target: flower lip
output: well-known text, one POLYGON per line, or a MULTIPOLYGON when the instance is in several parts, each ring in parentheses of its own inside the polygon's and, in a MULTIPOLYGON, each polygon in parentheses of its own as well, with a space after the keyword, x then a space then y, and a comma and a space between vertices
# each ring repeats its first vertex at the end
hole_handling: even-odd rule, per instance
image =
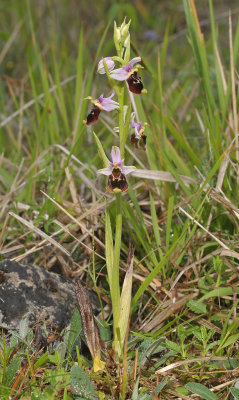
POLYGON ((87 116, 86 121, 87 122, 85 122, 87 126, 88 126, 96 122, 97 122, 98 119, 100 114, 101 110, 99 107, 95 106, 90 112, 87 116))
POLYGON ((139 94, 144 93, 145 89, 140 77, 137 75, 137 71, 133 71, 133 72, 126 80, 128 84, 129 90, 130 91, 135 94, 139 94))
POLYGON ((106 187, 109 192, 112 193, 119 193, 124 192, 128 189, 128 185, 126 177, 123 173, 120 172, 116 174, 111 174, 108 179, 107 187, 106 187))
POLYGON ((140 136, 136 136, 135 132, 133 132, 130 137, 130 141, 131 145, 135 147, 137 149, 146 151, 146 142, 147 138, 145 134, 143 133, 140 134, 140 136))

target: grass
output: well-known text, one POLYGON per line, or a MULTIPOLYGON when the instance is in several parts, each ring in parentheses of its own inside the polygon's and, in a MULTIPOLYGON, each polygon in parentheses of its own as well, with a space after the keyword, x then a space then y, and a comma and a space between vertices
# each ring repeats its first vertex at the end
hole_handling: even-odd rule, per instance
MULTIPOLYGON (((104 234, 105 218, 103 210, 106 200, 109 205, 109 217, 114 228, 116 212, 115 200, 105 189, 105 180, 95 173, 102 166, 91 128, 86 129, 82 121, 87 116, 88 102, 83 98, 109 92, 106 82, 94 72, 100 57, 113 53, 113 19, 132 18, 131 33, 134 53, 141 56, 145 67, 142 77, 149 95, 134 97, 140 120, 147 122, 147 152, 134 150, 127 139, 126 164, 146 170, 153 179, 129 177, 130 186, 121 203, 124 215, 120 267, 120 274, 123 281, 130 237, 135 247, 131 320, 122 364, 118 364, 110 351, 112 328, 111 315, 105 311, 105 321, 99 322, 102 339, 107 343, 105 372, 92 373, 92 363, 80 347, 80 336, 84 341, 78 309, 74 313, 70 329, 50 343, 53 332, 48 332, 48 347, 34 347, 35 332, 28 326, 27 318, 22 321, 19 332, 2 331, 0 353, 0 391, 2 399, 73 399, 77 398, 188 399, 194 398, 219 399, 239 399, 238 308, 238 160, 238 69, 239 27, 236 23, 238 10, 232 1, 231 17, 221 4, 205 1, 197 11, 193 1, 173 1, 167 15, 161 5, 144 6, 140 3, 116 5, 110 2, 109 8, 96 6, 101 19, 94 16, 92 26, 88 23, 90 11, 85 3, 70 9, 64 1, 55 9, 48 4, 2 2, 1 7, 5 15, 11 16, 9 26, 2 15, 1 51, 2 81, 0 92, 0 206, 0 256, 41 266, 59 267, 66 274, 64 263, 71 266, 70 276, 77 275, 111 304, 105 260, 104 234), (145 39, 146 29, 152 29, 157 41, 145 39), (82 24, 76 27, 75 14, 80 12, 82 24), (152 17, 152 8, 162 23, 152 17)), ((94 129, 108 156, 113 143, 117 145, 117 136, 113 131, 115 114, 103 115, 94 129)))

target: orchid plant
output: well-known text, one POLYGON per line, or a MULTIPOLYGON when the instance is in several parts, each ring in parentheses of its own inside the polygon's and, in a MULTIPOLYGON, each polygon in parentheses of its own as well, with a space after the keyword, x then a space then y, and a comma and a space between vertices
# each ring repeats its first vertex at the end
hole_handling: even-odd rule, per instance
POLYGON ((122 225, 121 197, 123 192, 127 191, 128 185, 126 176, 135 170, 135 166, 124 166, 125 145, 130 132, 130 142, 135 148, 145 150, 146 146, 146 136, 144 133, 145 125, 140 121, 135 121, 136 114, 131 112, 131 107, 130 96, 124 96, 130 92, 136 95, 146 93, 141 79, 138 75, 138 70, 143 67, 139 64, 142 58, 138 57, 130 58, 130 34, 129 32, 130 22, 126 23, 124 20, 120 27, 114 24, 114 41, 117 54, 116 56, 102 58, 98 64, 98 73, 102 75, 106 74, 110 85, 113 90, 112 94, 108 97, 104 97, 103 93, 98 99, 86 98, 92 101, 93 107, 87 117, 85 122, 87 126, 94 124, 98 121, 101 111, 109 112, 115 110, 118 112, 118 127, 114 130, 119 133, 118 140, 119 146, 113 145, 111 152, 111 160, 108 159, 100 142, 96 134, 94 133, 99 152, 105 167, 97 171, 100 174, 106 175, 108 178, 106 189, 111 193, 115 195, 116 205, 116 224, 114 240, 107 204, 105 208, 105 215, 106 223, 105 230, 106 262, 112 302, 113 322, 113 347, 117 355, 122 357, 124 344, 130 312, 132 281, 132 269, 127 271, 121 293, 120 294, 119 275, 120 251, 121 247, 122 225), (117 101, 113 100, 115 94, 117 97, 117 101), (127 103, 124 102, 127 97, 127 103))

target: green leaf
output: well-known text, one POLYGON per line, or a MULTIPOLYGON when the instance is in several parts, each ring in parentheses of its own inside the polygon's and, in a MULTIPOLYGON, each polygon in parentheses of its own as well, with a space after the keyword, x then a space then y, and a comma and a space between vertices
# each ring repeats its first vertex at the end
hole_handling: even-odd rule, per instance
POLYGON ((190 310, 197 314, 203 314, 207 312, 206 306, 203 302, 192 300, 191 300, 186 303, 190 310))
POLYGON ((152 221, 153 227, 154 235, 156 242, 157 246, 159 249, 159 254, 161 258, 162 258, 161 243, 160 233, 158 221, 154 199, 151 193, 150 194, 150 205, 152 221))
POLYGON ((109 280, 110 288, 112 291, 112 282, 113 262, 114 258, 113 241, 111 224, 109 212, 108 208, 108 204, 106 202, 105 209, 105 249, 106 263, 108 276, 109 280))
POLYGON ((29 323, 29 319, 31 314, 29 311, 28 313, 24 315, 24 316, 21 320, 19 324, 19 336, 23 339, 25 339, 27 335, 28 331, 29 323))
POLYGON ((13 382, 13 380, 21 364, 21 359, 15 357, 10 363, 7 369, 6 378, 6 380, 5 385, 10 387, 13 382))
POLYGON ((140 345, 138 349, 138 360, 140 367, 144 366, 144 365, 150 357, 154 354, 161 352, 165 350, 165 346, 162 346, 162 336, 161 338, 154 340, 149 340, 145 339, 140 345))
POLYGON ((181 351, 181 347, 176 343, 166 339, 165 342, 165 346, 170 349, 178 353, 182 352, 181 351))
POLYGON ((48 351, 46 351, 34 364, 34 370, 35 370, 43 365, 49 360, 48 357, 48 351))
POLYGON ((93 400, 98 399, 98 397, 91 382, 88 377, 84 370, 77 365, 74 365, 71 369, 70 375, 71 377, 71 382, 72 386, 75 390, 74 392, 74 396, 78 399, 86 399, 93 400))
POLYGON ((166 242, 165 251, 167 252, 169 248, 171 232, 172 228, 172 218, 173 212, 174 200, 174 196, 172 196, 169 198, 168 205, 168 213, 166 227, 166 242))
POLYGON ((239 400, 239 389, 235 387, 231 388, 230 387, 230 391, 234 397, 234 399, 239 400))
POLYGON ((103 163, 104 167, 108 167, 109 166, 109 162, 102 145, 99 139, 95 133, 96 132, 93 132, 94 136, 94 138, 95 138, 99 153, 101 159, 103 163))
POLYGON ((229 337, 228 338, 222 346, 218 346, 221 348, 219 349, 222 349, 235 343, 239 338, 239 333, 235 334, 229 337))
POLYGON ((185 385, 186 389, 187 389, 192 392, 199 395, 200 396, 204 399, 207 400, 217 400, 217 398, 216 394, 212 392, 205 386, 199 383, 191 382, 189 382, 189 383, 185 385))
MULTIPOLYGON (((212 297, 219 297, 228 296, 233 294, 233 288, 231 287, 219 287, 221 288, 214 289, 211 291, 205 294, 200 300, 202 301, 212 297)), ((237 287, 236 290, 237 294, 239 294, 239 287, 237 287)))
POLYGON ((78 308, 76 308, 73 314, 71 322, 70 331, 67 344, 67 349, 68 355, 70 355, 73 348, 73 346, 81 331, 82 331, 81 316, 78 308))
POLYGON ((127 264, 127 268, 122 288, 120 300, 120 314, 119 321, 118 325, 120 329, 121 338, 121 342, 122 346, 123 346, 127 330, 129 320, 130 316, 131 301, 132 289, 133 265, 133 245, 129 245, 129 252, 127 264))
POLYGON ((49 362, 53 363, 54 364, 59 365, 61 360, 60 361, 60 356, 58 351, 56 351, 54 355, 48 355, 49 362))
POLYGON ((154 391, 157 396, 161 391, 167 384, 167 381, 165 380, 161 382, 156 386, 156 389, 155 387, 154 391))
POLYGON ((132 395, 132 400, 137 400, 139 395, 138 390, 139 385, 139 381, 140 377, 138 377, 136 381, 134 389, 132 395))
POLYGON ((188 391, 185 387, 179 387, 175 389, 175 392, 181 394, 185 395, 186 396, 187 396, 189 392, 188 391))
POLYGON ((196 338, 200 341, 202 341, 202 336, 201 332, 199 332, 196 328, 193 333, 196 338))

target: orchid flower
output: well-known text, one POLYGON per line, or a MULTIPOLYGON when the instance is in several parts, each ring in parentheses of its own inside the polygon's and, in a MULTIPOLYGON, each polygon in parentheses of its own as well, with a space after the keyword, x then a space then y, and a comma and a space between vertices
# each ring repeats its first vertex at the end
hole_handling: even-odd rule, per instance
POLYGON ((105 168, 101 169, 97 171, 98 173, 103 174, 109 177, 108 179, 107 190, 112 193, 118 193, 126 191, 128 188, 128 184, 126 179, 126 175, 127 175, 136 169, 134 166, 123 166, 123 164, 124 160, 121 160, 121 156, 119 147, 113 145, 111 153, 112 161, 113 162, 109 161, 109 166, 105 168))
POLYGON ((114 80, 124 81, 124 80, 128 83, 129 89, 132 93, 139 94, 143 93, 143 89, 145 91, 143 84, 141 80, 141 77, 138 77, 137 72, 137 68, 133 68, 135 64, 141 61, 141 57, 136 57, 131 60, 125 65, 124 65, 120 68, 113 70, 110 74, 111 78, 116 79, 114 80))
POLYGON ((99 61, 98 66, 97 72, 100 74, 104 74, 106 73, 104 65, 104 60, 107 65, 109 71, 112 71, 114 69, 115 63, 111 58, 112 57, 106 57, 104 58, 103 58, 99 61))
MULTIPOLYGON (((146 141, 147 137, 144 133, 146 123, 143 124, 140 120, 140 122, 135 122, 135 112, 132 112, 129 126, 129 129, 134 129, 130 136, 130 142, 135 148, 144 150, 145 152, 146 148, 146 141)), ((115 127, 114 129, 113 127, 114 132, 119 132, 119 127, 115 127)))
POLYGON ((129 128, 134 128, 135 133, 136 137, 140 138, 140 132, 143 128, 144 130, 143 123, 141 122, 135 122, 135 113, 133 113, 135 112, 131 113, 131 118, 129 128))
POLYGON ((94 105, 94 106, 90 113, 87 116, 87 118, 85 122, 87 126, 94 123, 98 120, 100 112, 103 110, 109 112, 111 111, 119 108, 119 103, 111 99, 115 95, 114 91, 109 97, 104 97, 103 93, 99 98, 95 100, 90 97, 86 98, 89 99, 94 105))
POLYGON ((135 122, 135 112, 131 113, 131 119, 129 127, 130 129, 134 128, 134 132, 131 134, 130 141, 131 144, 138 149, 141 149, 146 150, 146 135, 144 134, 144 130, 145 128, 142 122, 135 122))
POLYGON ((100 108, 100 110, 103 110, 108 112, 113 110, 119 108, 119 103, 113 100, 112 101, 112 97, 116 94, 115 93, 114 91, 109 97, 104 97, 103 93, 100 97, 99 97, 97 102, 94 104, 100 108))
POLYGON ((133 72, 134 71, 132 71, 135 64, 141 61, 141 59, 140 57, 136 57, 134 58, 127 63, 129 64, 124 65, 120 68, 113 70, 110 74, 111 78, 121 81, 127 80, 133 72))

